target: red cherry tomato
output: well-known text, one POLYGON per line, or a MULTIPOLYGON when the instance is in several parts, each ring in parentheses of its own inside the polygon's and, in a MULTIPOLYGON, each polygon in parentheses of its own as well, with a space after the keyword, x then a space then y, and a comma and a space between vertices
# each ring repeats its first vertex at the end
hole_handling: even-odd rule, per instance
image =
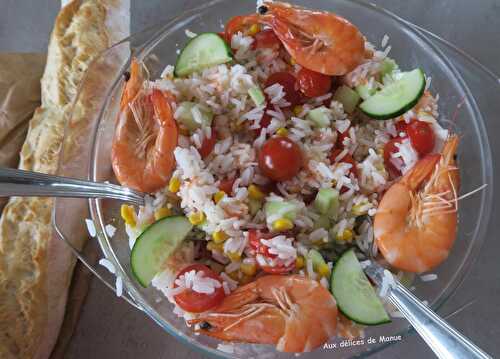
POLYGON ((225 179, 220 181, 218 188, 222 191, 229 195, 233 194, 232 193, 232 188, 235 181, 234 177, 233 179, 225 179))
POLYGON ((408 122, 407 124, 406 121, 402 120, 395 123, 396 130, 397 132, 396 137, 401 137, 400 134, 402 133, 406 134, 402 137, 406 137, 407 133, 408 122))
POLYGON ((205 137, 202 143, 202 145, 200 149, 198 149, 198 150, 200 154, 203 159, 207 157, 212 152, 217 141, 217 136, 216 132, 214 128, 212 128, 211 133, 211 137, 209 138, 205 137))
POLYGON ((428 123, 421 121, 416 120, 407 125, 406 131, 413 147, 419 154, 420 156, 424 156, 432 151, 435 145, 435 136, 433 131, 431 127, 428 123))
POLYGON ((266 88, 274 84, 278 83, 283 86, 285 94, 284 98, 288 102, 293 106, 294 106, 300 103, 302 98, 300 91, 298 90, 298 86, 297 81, 294 75, 288 72, 277 72, 270 75, 267 79, 265 83, 266 88))
POLYGON ((270 239, 276 236, 268 232, 258 231, 253 229, 249 231, 249 244, 251 248, 255 250, 256 254, 260 254, 268 258, 276 258, 277 255, 269 253, 269 247, 268 247, 260 242, 261 239, 270 239))
POLYGON ((233 35, 240 31, 243 33, 254 24, 258 23, 258 18, 257 14, 251 14, 249 15, 242 15, 236 16, 230 19, 227 23, 225 27, 225 39, 230 45, 231 39, 233 35))
POLYGON ((399 148, 395 145, 400 143, 404 140, 400 136, 391 140, 385 144, 383 158, 384 156, 384 163, 387 170, 393 179, 401 175, 401 171, 393 163, 394 159, 391 155, 399 151, 399 148))
POLYGON ((267 29, 257 33, 254 37, 254 41, 252 44, 252 48, 254 49, 267 48, 274 48, 278 49, 281 45, 281 42, 272 29, 267 29))
POLYGON ((286 137, 278 136, 270 139, 265 142, 260 151, 258 158, 259 167, 265 176, 276 181, 285 181, 290 179, 297 175, 303 164, 303 158, 301 148, 293 141, 286 137))
MULTIPOLYGON (((220 304, 225 296, 224 291, 221 284, 221 287, 215 289, 215 291, 211 294, 198 293, 190 289, 187 289, 173 297, 175 301, 183 310, 190 312, 197 313, 203 312, 220 304)), ((193 264, 183 269, 177 276, 178 279, 183 274, 192 270, 198 271, 202 271, 206 277, 212 278, 219 281, 222 285, 222 279, 207 266, 200 264, 193 264)), ((174 282, 174 288, 178 287, 174 282)))
POLYGON ((301 91, 305 96, 310 97, 316 97, 324 95, 330 91, 332 83, 332 79, 331 76, 326 75, 304 68, 302 68, 297 75, 297 80, 301 91))

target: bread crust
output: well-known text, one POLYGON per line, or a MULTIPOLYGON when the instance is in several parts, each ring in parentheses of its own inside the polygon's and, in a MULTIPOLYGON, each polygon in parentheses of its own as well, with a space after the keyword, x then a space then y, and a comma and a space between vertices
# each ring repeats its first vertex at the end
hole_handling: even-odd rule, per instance
MULTIPOLYGON (((54 236, 51 221, 54 200, 49 198, 11 198, 4 209, 0 222, 0 358, 48 358, 55 343, 64 314, 67 293, 75 260, 63 243, 54 236)), ((84 73, 92 60, 102 51, 128 34, 129 18, 122 16, 129 11, 129 2, 116 0, 74 0, 63 8, 57 17, 49 44, 47 63, 41 82, 41 105, 36 111, 30 123, 27 136, 21 151, 19 169, 56 174, 65 124, 84 73)), ((74 111, 84 115, 76 120, 85 121, 85 111, 74 111)), ((80 234, 82 246, 85 238, 84 234, 80 234)), ((94 94, 83 93, 79 96, 90 96, 94 94)), ((70 220, 84 220, 81 218, 71 218, 70 220)))

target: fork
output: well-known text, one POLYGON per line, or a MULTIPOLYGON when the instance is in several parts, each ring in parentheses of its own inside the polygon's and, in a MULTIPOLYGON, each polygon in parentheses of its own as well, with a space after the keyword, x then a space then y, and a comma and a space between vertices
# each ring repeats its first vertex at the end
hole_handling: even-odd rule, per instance
POLYGON ((145 194, 132 189, 113 184, 96 182, 45 174, 23 170, 0 167, 0 197, 20 196, 57 197, 84 198, 104 198, 115 199, 139 205, 144 205, 145 198, 145 194))

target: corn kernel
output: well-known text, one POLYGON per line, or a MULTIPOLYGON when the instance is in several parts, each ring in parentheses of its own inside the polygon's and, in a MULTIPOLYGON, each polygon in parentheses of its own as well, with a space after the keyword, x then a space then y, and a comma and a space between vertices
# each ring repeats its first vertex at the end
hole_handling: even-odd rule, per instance
POLYGON ((296 60, 292 57, 290 59, 290 63, 293 67, 296 63, 296 60))
POLYGON ((228 235, 223 231, 219 231, 221 230, 213 232, 212 237, 214 242, 217 243, 222 243, 228 239, 228 235))
POLYGON ((304 257, 300 256, 299 255, 296 259, 296 267, 297 269, 301 269, 304 268, 305 262, 304 257))
POLYGON ((241 272, 247 276, 253 276, 256 274, 257 268, 256 264, 254 263, 242 263, 240 267, 241 272))
POLYGON ((317 268, 317 272, 319 276, 324 277, 328 277, 330 274, 330 270, 327 264, 323 263, 317 268))
POLYGON ((251 184, 248 188, 248 196, 253 199, 258 200, 264 199, 265 195, 258 186, 251 184))
POLYGON ((216 204, 222 200, 226 194, 224 191, 219 191, 214 194, 213 199, 216 204))
POLYGON ((367 209, 366 206, 367 202, 362 202, 358 204, 353 206, 351 210, 352 214, 353 214, 356 216, 361 216, 367 213, 367 209))
POLYGON ((345 229, 342 234, 337 234, 336 239, 339 241, 343 241, 348 242, 352 240, 353 236, 353 232, 349 229, 345 229))
POLYGON ((189 215, 189 219, 190 223, 194 225, 198 225, 204 222, 205 218, 205 217, 204 213, 200 211, 201 212, 193 212, 189 215))
POLYGON ((136 225, 136 218, 134 209, 132 206, 123 204, 121 207, 121 211, 120 209, 121 216, 125 222, 127 224, 131 226, 131 227, 135 227, 136 225))
POLYGON ((294 226, 293 222, 290 220, 286 218, 282 218, 273 222, 272 226, 274 231, 284 231, 292 229, 294 226))
POLYGON ((283 128, 279 128, 276 132, 277 135, 279 136, 286 137, 288 135, 288 131, 287 129, 282 127, 283 128))
POLYGON ((212 241, 209 241, 207 244, 207 249, 211 251, 215 251, 222 252, 223 250, 223 243, 216 243, 212 241))
POLYGON ((259 31, 260 33, 260 25, 258 24, 255 24, 251 25, 251 26, 248 31, 248 35, 251 36, 252 36, 258 33, 259 31))
POLYGON ((237 252, 229 252, 225 254, 228 256, 226 257, 228 257, 233 261, 239 261, 241 258, 241 254, 237 252))
POLYGON ((177 193, 179 191, 181 183, 179 178, 177 177, 172 177, 169 182, 169 186, 168 187, 169 191, 173 193, 177 193))
POLYGON ((293 108, 293 112, 295 116, 297 116, 303 111, 303 107, 299 105, 297 105, 293 108))
POLYGON ((170 208, 165 207, 161 207, 155 211, 154 216, 155 220, 159 220, 163 218, 168 217, 172 215, 172 212, 170 208))

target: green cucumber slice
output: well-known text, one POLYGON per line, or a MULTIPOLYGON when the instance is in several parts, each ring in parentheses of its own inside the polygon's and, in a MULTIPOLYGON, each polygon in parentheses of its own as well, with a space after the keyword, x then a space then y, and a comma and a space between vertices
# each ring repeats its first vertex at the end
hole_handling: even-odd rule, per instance
POLYGON ((232 53, 230 48, 226 42, 216 33, 202 33, 189 41, 178 56, 174 71, 174 75, 178 77, 182 77, 203 69, 228 62, 232 60, 232 53))
POLYGON ((148 227, 137 239, 132 250, 130 259, 132 272, 140 284, 144 287, 148 287, 155 275, 160 271, 162 266, 166 260, 179 246, 194 226, 183 216, 172 216, 158 220, 148 227))
POLYGON ((390 322, 390 319, 380 299, 363 271, 359 262, 353 250, 349 250, 342 255, 336 263, 333 269, 331 279, 331 290, 337 302, 338 307, 341 312, 350 319, 358 323, 366 325, 376 325, 390 322))
POLYGON ((264 94, 260 88, 258 87, 253 87, 248 90, 248 92, 253 101, 256 106, 260 106, 266 102, 264 94))
POLYGON ((340 102, 343 106, 344 111, 348 113, 352 113, 354 111, 360 100, 359 94, 348 86, 342 85, 336 91, 333 96, 333 100, 340 102))
POLYGON ((403 114, 415 106, 420 98, 423 94, 425 87, 425 77, 422 69, 416 69, 409 72, 403 73, 399 79, 386 86, 381 90, 360 104, 360 108, 365 114, 374 119, 383 120, 397 117, 403 114))
POLYGON ((319 128, 324 128, 330 126, 331 122, 333 118, 332 111, 324 106, 322 106, 309 111, 306 117, 309 121, 313 122, 314 125, 319 128))
POLYGON ((376 88, 372 87, 371 87, 367 84, 362 84, 357 86, 356 86, 355 90, 364 101, 376 93, 376 88))

